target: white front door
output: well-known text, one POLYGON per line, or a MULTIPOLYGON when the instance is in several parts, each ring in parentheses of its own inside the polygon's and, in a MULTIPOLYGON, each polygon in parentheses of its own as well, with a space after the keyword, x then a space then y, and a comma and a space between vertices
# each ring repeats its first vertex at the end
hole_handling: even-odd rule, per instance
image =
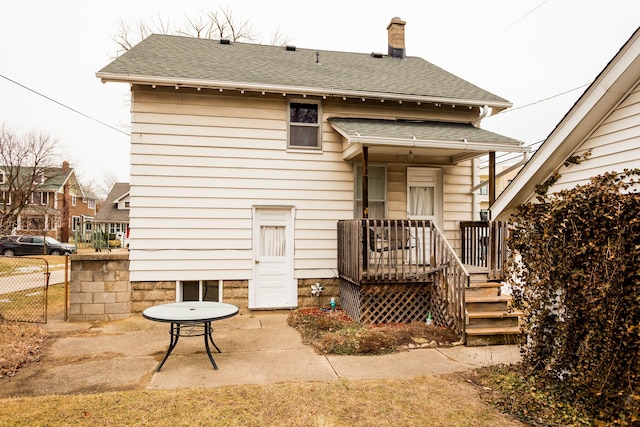
POLYGON ((293 270, 294 263, 293 212, 290 207, 285 208, 257 207, 254 211, 253 240, 253 278, 249 283, 249 308, 258 309, 292 308, 297 306, 297 285, 294 279, 293 270))

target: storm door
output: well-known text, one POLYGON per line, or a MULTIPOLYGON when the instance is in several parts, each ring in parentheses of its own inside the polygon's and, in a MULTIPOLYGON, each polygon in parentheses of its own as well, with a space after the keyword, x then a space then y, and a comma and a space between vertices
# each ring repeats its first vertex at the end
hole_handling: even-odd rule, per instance
POLYGON ((283 208, 257 207, 254 211, 253 242, 253 278, 249 284, 249 308, 258 309, 290 308, 297 306, 297 286, 293 276, 293 259, 294 251, 293 228, 293 216, 291 207, 283 208))

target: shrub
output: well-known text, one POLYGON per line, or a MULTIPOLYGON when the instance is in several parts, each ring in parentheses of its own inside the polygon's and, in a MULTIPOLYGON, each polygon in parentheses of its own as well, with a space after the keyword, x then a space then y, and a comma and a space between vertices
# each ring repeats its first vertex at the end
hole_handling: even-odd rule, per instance
POLYGON ((514 215, 508 245, 511 250, 507 276, 512 285, 515 305, 525 311, 525 339, 521 348, 524 361, 535 376, 590 410, 595 420, 621 425, 631 425, 640 420, 640 196, 637 192, 640 169, 595 176, 589 184, 542 198, 538 202, 521 206, 514 215))

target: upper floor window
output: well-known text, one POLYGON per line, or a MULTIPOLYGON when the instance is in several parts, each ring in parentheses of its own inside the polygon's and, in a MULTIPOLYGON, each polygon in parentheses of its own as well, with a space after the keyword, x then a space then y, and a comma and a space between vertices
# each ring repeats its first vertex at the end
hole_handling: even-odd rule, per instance
POLYGON ((40 184, 44 183, 44 174, 40 173, 34 177, 34 183, 36 184, 40 184))
POLYGON ((49 202, 49 193, 47 192, 35 192, 33 193, 32 194, 32 198, 31 202, 35 204, 47 205, 49 202))
POLYGON ((77 198, 76 196, 72 196, 71 198, 72 206, 76 206, 77 202, 77 198))
POLYGON ((5 174, 2 172, 0 172, 0 184, 4 184, 5 182, 5 174))
POLYGON ((289 106, 289 125, 288 148, 321 149, 320 117, 320 104, 311 102, 291 102, 289 106))
POLYGON ((87 202, 88 208, 93 209, 95 206, 95 200, 92 199, 88 199, 87 202))

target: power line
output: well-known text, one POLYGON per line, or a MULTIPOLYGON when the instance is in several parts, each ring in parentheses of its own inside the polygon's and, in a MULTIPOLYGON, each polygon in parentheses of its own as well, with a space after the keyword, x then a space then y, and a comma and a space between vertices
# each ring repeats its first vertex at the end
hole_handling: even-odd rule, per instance
POLYGON ((1 74, 0 76, 8 81, 17 85, 35 94, 59 105, 65 108, 70 110, 75 113, 98 123, 111 129, 121 133, 127 136, 131 136, 130 134, 109 124, 99 120, 64 104, 54 99, 39 92, 24 85, 1 74))
POLYGON ((457 58, 453 58, 454 68, 461 63, 465 61, 468 57, 473 55, 490 43, 522 21, 545 4, 551 0, 545 0, 512 22, 508 24, 503 28, 489 35, 474 45, 469 47, 467 52, 460 53, 457 58))
POLYGON ((524 108, 541 103, 558 97, 587 87, 591 83, 587 83, 566 91, 556 94, 546 98, 542 99, 520 106, 502 111, 500 114, 504 114, 518 110, 524 108))

